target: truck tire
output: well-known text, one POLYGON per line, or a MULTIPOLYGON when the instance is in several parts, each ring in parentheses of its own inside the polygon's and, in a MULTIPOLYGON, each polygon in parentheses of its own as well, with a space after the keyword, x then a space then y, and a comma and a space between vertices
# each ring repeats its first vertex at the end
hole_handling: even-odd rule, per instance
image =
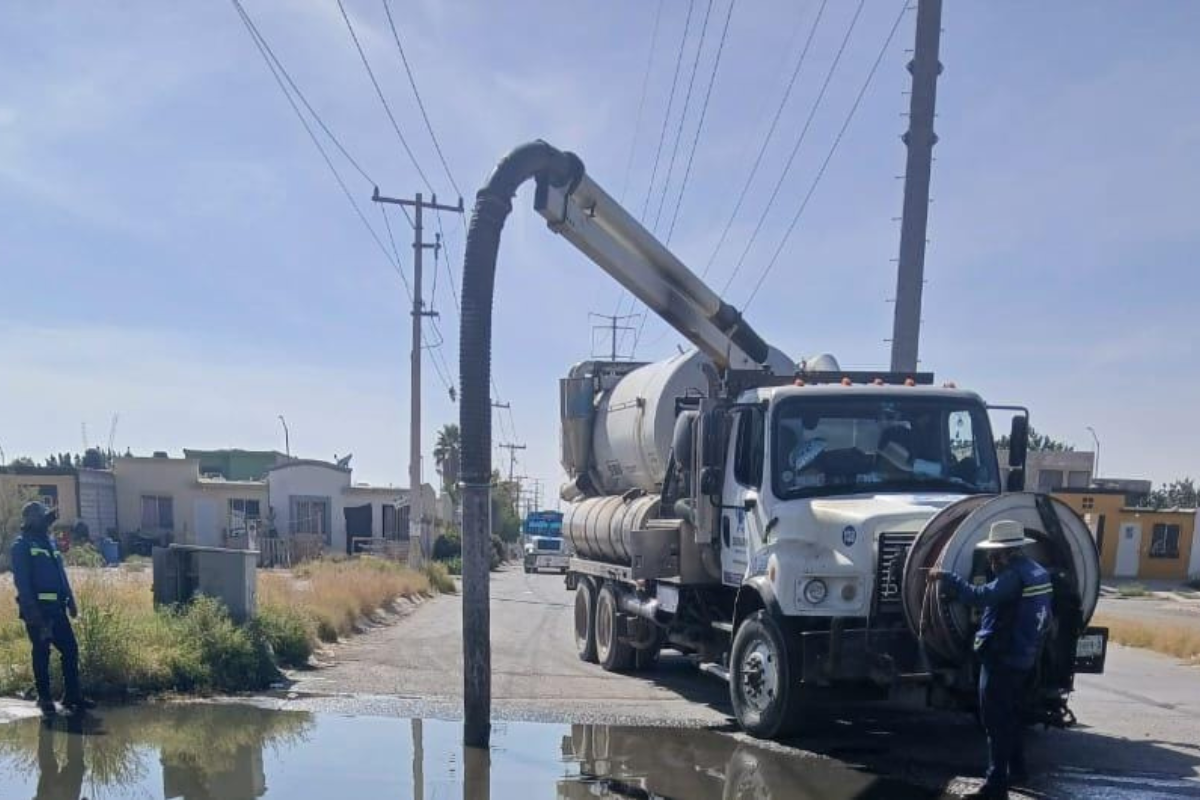
POLYGON ((596 655, 601 667, 607 671, 614 672, 626 671, 634 664, 634 649, 621 635, 623 626, 618 614, 616 594, 610 585, 606 584, 599 590, 595 605, 595 637, 596 655))
POLYGON ((738 722, 747 733, 758 738, 774 739, 798 732, 802 719, 802 689, 799 683, 800 664, 798 643, 790 642, 778 620, 765 610, 760 610, 742 621, 735 634, 730 656, 730 688, 731 702, 738 722))
POLYGON ((593 663, 597 662, 595 628, 596 590, 594 581, 587 577, 581 577, 578 582, 575 595, 574 622, 574 638, 579 658, 586 662, 593 663))

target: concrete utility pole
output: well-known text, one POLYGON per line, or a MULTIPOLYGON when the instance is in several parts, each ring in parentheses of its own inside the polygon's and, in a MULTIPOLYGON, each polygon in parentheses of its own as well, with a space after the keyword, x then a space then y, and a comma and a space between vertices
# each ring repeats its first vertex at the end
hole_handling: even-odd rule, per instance
POLYGON ((934 123, 937 79, 942 69, 938 56, 941 27, 942 0, 917 0, 916 34, 913 59, 907 64, 913 80, 910 98, 909 128, 902 138, 907 147, 907 156, 891 359, 891 370, 901 372, 913 372, 918 368, 922 293, 926 243, 932 151, 937 139, 933 129, 934 123))
POLYGON ((388 203, 414 208, 414 243, 412 318, 410 451, 409 480, 410 485, 409 554, 410 565, 418 569, 432 554, 431 532, 426 522, 421 486, 421 404, 422 326, 424 317, 437 317, 436 311, 425 311, 422 295, 422 271, 424 250, 441 247, 438 243, 428 244, 423 242, 423 211, 427 209, 463 213, 464 207, 461 197, 456 206, 439 205, 435 195, 427 203, 420 192, 416 193, 414 201, 380 196, 377 186, 372 197, 373 202, 388 203))

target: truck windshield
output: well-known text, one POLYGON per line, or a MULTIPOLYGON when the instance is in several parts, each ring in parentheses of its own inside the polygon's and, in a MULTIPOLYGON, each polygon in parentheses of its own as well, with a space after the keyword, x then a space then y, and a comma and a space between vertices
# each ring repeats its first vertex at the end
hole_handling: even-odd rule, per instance
POLYGON ((896 492, 941 490, 965 493, 996 493, 1000 491, 994 447, 986 412, 980 405, 956 398, 832 397, 788 397, 776 407, 772 434, 773 488, 777 497, 786 498, 868 492, 896 492))
POLYGON ((524 533, 529 536, 554 537, 561 537, 562 516, 561 512, 531 512, 527 514, 524 523, 524 533))

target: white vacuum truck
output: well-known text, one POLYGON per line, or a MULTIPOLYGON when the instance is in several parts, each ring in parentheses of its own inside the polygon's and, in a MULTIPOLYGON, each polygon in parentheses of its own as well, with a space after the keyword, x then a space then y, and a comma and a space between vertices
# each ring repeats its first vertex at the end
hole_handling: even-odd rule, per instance
POLYGON ((578 159, 538 142, 527 150, 560 168, 539 173, 534 207, 563 235, 698 348, 652 365, 591 360, 575 366, 561 384, 562 463, 567 473, 563 535, 574 547, 566 584, 575 591, 575 643, 580 657, 614 671, 651 668, 665 644, 697 657, 702 669, 727 680, 737 721, 752 735, 772 738, 798 729, 811 700, 830 688, 855 687, 855 697, 907 696, 927 705, 973 707, 978 670, 970 647, 977 616, 929 589, 928 570, 937 565, 975 581, 986 580, 986 563, 973 550, 994 520, 1017 519, 1037 542, 1028 549, 1054 575, 1054 615, 1028 698, 1028 719, 1059 725, 1072 720, 1066 704, 1076 672, 1102 672, 1108 632, 1087 627, 1099 595, 1099 563, 1092 535, 1077 515, 1053 497, 1022 492, 1029 415, 1021 407, 989 408, 978 395, 948 385, 934 386, 932 375, 842 371, 828 355, 799 364, 765 343, 742 318, 589 178, 578 159), (1013 411, 1009 471, 1002 481, 988 411, 1013 411))

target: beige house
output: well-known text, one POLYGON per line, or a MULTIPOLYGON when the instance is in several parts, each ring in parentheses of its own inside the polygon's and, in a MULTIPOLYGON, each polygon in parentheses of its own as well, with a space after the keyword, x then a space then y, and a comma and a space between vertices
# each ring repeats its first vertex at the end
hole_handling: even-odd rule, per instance
POLYGON ((200 476, 200 459, 155 457, 116 458, 113 467, 117 497, 117 516, 122 537, 127 542, 138 537, 164 542, 239 548, 254 547, 253 541, 267 512, 267 487, 264 481, 234 481, 200 476))
POLYGON ((75 469, 51 467, 0 467, 0 492, 21 501, 38 500, 50 507, 58 510, 60 523, 73 524, 79 517, 78 487, 75 469))

